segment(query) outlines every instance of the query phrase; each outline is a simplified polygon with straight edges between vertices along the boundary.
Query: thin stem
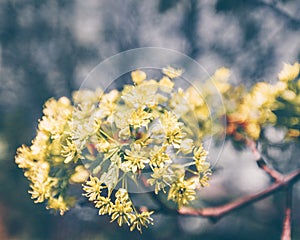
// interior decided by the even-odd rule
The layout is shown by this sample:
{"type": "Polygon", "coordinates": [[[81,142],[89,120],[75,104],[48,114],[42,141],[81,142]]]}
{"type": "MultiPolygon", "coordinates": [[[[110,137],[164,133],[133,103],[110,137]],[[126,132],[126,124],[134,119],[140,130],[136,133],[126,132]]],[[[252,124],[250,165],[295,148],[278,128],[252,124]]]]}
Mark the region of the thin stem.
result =
{"type": "Polygon", "coordinates": [[[199,175],[198,174],[197,172],[190,169],[186,169],[186,171],[191,173],[195,175],[199,175]]]}
{"type": "Polygon", "coordinates": [[[256,144],[253,140],[249,140],[249,138],[246,142],[247,145],[251,150],[255,157],[255,159],[257,163],[258,167],[265,171],[272,179],[276,181],[280,181],[283,177],[283,175],[274,169],[273,169],[269,167],[264,159],[259,152],[256,146],[256,144]]]}
{"type": "Polygon", "coordinates": [[[101,134],[110,140],[118,144],[120,144],[118,141],[110,136],[100,128],[99,131],[101,134]]]}
{"type": "Polygon", "coordinates": [[[284,214],[285,214],[283,225],[283,231],[281,236],[281,240],[291,240],[291,218],[292,200],[292,187],[288,187],[286,190],[286,203],[285,210],[284,214]]]}

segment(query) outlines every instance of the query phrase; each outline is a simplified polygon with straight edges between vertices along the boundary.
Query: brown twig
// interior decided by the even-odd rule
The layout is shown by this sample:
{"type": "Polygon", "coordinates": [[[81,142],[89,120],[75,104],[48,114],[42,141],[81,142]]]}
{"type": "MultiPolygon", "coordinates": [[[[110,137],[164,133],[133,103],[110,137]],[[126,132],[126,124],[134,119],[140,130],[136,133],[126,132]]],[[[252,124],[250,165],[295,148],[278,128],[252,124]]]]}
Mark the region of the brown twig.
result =
{"type": "Polygon", "coordinates": [[[267,164],[266,162],[257,149],[256,144],[255,142],[251,140],[248,140],[246,141],[247,145],[250,149],[254,155],[258,166],[268,174],[272,179],[276,181],[280,181],[283,177],[283,175],[274,169],[270,168],[267,164]]]}
{"type": "Polygon", "coordinates": [[[271,185],[264,190],[258,193],[249,196],[243,197],[234,201],[221,206],[197,209],[186,207],[181,208],[178,213],[182,215],[199,216],[209,218],[214,221],[216,221],[222,217],[232,212],[233,211],[241,208],[265,198],[269,196],[274,193],[291,186],[300,179],[300,169],[297,170],[285,176],[281,179],[271,185]]]}
{"type": "Polygon", "coordinates": [[[291,240],[291,217],[292,199],[292,187],[289,187],[286,191],[286,198],[285,215],[283,225],[283,231],[281,236],[281,240],[291,240]]]}

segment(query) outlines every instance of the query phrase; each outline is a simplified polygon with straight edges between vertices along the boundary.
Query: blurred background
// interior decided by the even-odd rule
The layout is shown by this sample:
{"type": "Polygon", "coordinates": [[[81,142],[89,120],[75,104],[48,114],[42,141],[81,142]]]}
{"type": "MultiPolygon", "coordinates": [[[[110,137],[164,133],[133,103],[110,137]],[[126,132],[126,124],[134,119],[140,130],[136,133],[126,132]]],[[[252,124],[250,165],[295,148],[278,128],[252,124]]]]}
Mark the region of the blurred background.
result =
{"type": "MultiPolygon", "coordinates": [[[[109,219],[97,216],[97,212],[86,206],[78,205],[63,217],[49,213],[43,204],[34,204],[28,193],[28,183],[14,161],[15,152],[18,146],[30,143],[35,134],[38,120],[41,116],[43,104],[49,97],[71,96],[71,92],[78,89],[84,78],[99,62],[119,52],[139,47],[164,47],[179,51],[198,61],[211,75],[219,67],[224,66],[232,69],[231,82],[235,84],[243,83],[247,86],[259,81],[274,82],[283,62],[291,62],[300,61],[300,5],[298,0],[154,0],[150,1],[142,0],[113,1],[95,0],[76,1],[62,0],[0,0],[0,239],[39,239],[153,239],[280,239],[282,224],[284,199],[282,192],[227,216],[216,223],[212,223],[205,219],[198,218],[154,215],[155,225],[144,231],[142,236],[109,223],[109,219]]],[[[238,197],[259,191],[270,184],[269,178],[257,168],[250,151],[236,152],[228,142],[222,152],[210,188],[199,193],[202,200],[200,206],[223,204],[238,197]]],[[[299,166],[299,144],[280,143],[275,146],[263,146],[264,153],[269,161],[280,171],[288,172],[299,166]]],[[[293,239],[300,239],[300,193],[299,183],[294,186],[293,239]]],[[[214,157],[212,150],[210,158],[214,157]]]]}

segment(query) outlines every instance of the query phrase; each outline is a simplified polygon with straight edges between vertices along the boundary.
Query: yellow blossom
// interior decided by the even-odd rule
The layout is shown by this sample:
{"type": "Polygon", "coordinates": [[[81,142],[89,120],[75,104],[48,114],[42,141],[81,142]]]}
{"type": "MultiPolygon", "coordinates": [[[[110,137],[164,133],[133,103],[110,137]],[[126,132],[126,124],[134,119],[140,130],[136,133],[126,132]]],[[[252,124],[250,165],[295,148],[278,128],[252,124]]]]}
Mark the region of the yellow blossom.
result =
{"type": "Polygon", "coordinates": [[[130,225],[131,220],[133,217],[134,216],[133,213],[132,203],[129,198],[128,195],[127,191],[124,189],[121,188],[115,193],[116,199],[111,211],[112,213],[111,218],[111,222],[117,220],[118,225],[122,227],[123,223],[128,223],[126,224],[130,225]]]}
{"type": "Polygon", "coordinates": [[[131,171],[134,173],[138,171],[136,170],[143,169],[145,166],[145,164],[149,163],[149,160],[145,151],[142,150],[141,145],[137,144],[133,144],[130,150],[128,149],[125,150],[125,154],[124,159],[127,160],[122,163],[122,167],[127,173],[127,171],[131,171]]]}
{"type": "Polygon", "coordinates": [[[70,206],[74,201],[74,199],[70,199],[70,198],[66,200],[60,195],[58,198],[50,197],[48,201],[47,209],[52,209],[57,210],[61,213],[59,214],[62,215],[67,211],[69,210],[70,206]]]}
{"type": "Polygon", "coordinates": [[[101,196],[100,197],[99,196],[95,202],[95,207],[99,209],[99,215],[103,215],[107,214],[111,215],[112,211],[113,203],[112,203],[110,198],[109,197],[105,197],[101,196]]]}
{"type": "Polygon", "coordinates": [[[168,196],[168,200],[171,200],[177,203],[178,204],[178,208],[180,208],[183,206],[188,204],[195,199],[196,192],[195,191],[195,183],[193,179],[189,180],[184,180],[184,177],[182,177],[179,179],[171,185],[168,196]]]}
{"type": "Polygon", "coordinates": [[[173,90],[174,84],[175,83],[171,81],[170,78],[169,78],[165,76],[159,81],[159,83],[160,89],[164,92],[169,93],[173,90]]]}
{"type": "Polygon", "coordinates": [[[146,211],[135,215],[134,214],[131,220],[131,224],[130,231],[132,231],[136,228],[141,234],[142,232],[142,226],[147,227],[148,227],[149,224],[152,224],[153,226],[153,219],[149,216],[155,212],[153,211],[150,212],[146,211]]]}
{"type": "Polygon", "coordinates": [[[284,62],[282,71],[278,74],[278,77],[280,81],[284,81],[285,82],[293,80],[299,75],[299,71],[300,67],[299,63],[294,63],[294,65],[290,65],[290,64],[285,63],[284,62]]]}
{"type": "Polygon", "coordinates": [[[75,173],[70,177],[70,181],[73,183],[81,183],[85,182],[88,178],[89,177],[89,173],[85,167],[81,165],[80,165],[75,168],[75,173]]]}
{"type": "Polygon", "coordinates": [[[146,73],[140,70],[136,70],[136,71],[131,72],[132,81],[137,84],[139,84],[143,82],[146,78],[146,73]]]}
{"type": "Polygon", "coordinates": [[[153,146],[155,147],[150,151],[150,165],[156,167],[160,167],[164,166],[164,164],[172,162],[169,156],[166,152],[166,146],[161,147],[161,148],[157,146],[153,146]]]}
{"type": "Polygon", "coordinates": [[[155,185],[155,194],[159,194],[157,193],[162,190],[165,194],[165,187],[170,185],[172,181],[175,176],[172,172],[169,171],[168,167],[165,166],[165,167],[154,168],[153,170],[153,174],[151,174],[151,178],[146,181],[152,186],[155,185]]]}
{"type": "Polygon", "coordinates": [[[147,126],[153,118],[153,116],[152,114],[147,112],[141,108],[138,108],[137,110],[132,113],[129,119],[129,125],[133,126],[135,128],[139,128],[144,126],[147,127],[147,126]]]}
{"type": "Polygon", "coordinates": [[[162,123],[165,133],[165,137],[166,141],[168,144],[172,144],[174,147],[175,148],[180,148],[181,142],[183,137],[182,128],[183,123],[179,122],[176,116],[170,112],[169,111],[165,111],[163,116],[162,119],[162,123]]]}
{"type": "Polygon", "coordinates": [[[81,153],[81,151],[72,140],[68,139],[67,139],[66,143],[68,144],[61,147],[63,148],[62,153],[61,151],[63,157],[65,157],[64,163],[68,164],[69,163],[72,161],[76,163],[78,160],[82,158],[81,153]]]}
{"type": "Polygon", "coordinates": [[[104,187],[105,188],[97,177],[90,176],[90,180],[85,183],[85,185],[83,185],[83,189],[86,193],[82,195],[87,196],[90,201],[96,200],[99,196],[100,198],[101,191],[104,187]]]}

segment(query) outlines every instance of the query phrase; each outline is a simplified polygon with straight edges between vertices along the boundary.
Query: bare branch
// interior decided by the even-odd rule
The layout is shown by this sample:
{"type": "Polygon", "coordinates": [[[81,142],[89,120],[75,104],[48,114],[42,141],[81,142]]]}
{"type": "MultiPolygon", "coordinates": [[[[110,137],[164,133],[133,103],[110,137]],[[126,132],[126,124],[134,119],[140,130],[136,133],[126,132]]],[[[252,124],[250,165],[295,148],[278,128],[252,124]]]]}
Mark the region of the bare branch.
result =
{"type": "Polygon", "coordinates": [[[281,238],[281,240],[291,240],[291,217],[292,199],[292,187],[289,187],[286,191],[286,198],[285,215],[283,225],[283,230],[281,238]]]}

